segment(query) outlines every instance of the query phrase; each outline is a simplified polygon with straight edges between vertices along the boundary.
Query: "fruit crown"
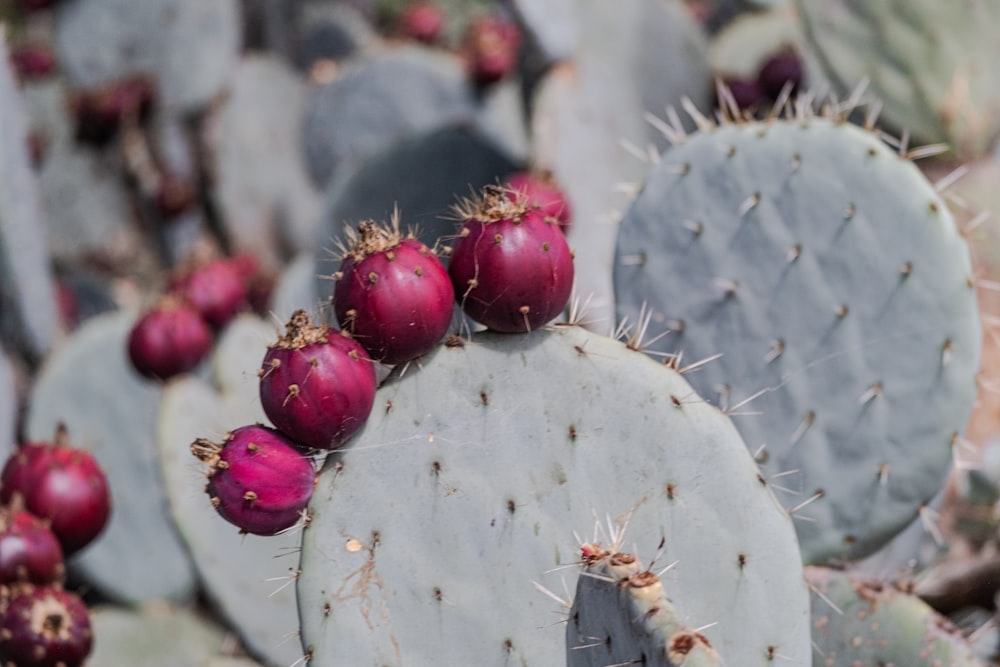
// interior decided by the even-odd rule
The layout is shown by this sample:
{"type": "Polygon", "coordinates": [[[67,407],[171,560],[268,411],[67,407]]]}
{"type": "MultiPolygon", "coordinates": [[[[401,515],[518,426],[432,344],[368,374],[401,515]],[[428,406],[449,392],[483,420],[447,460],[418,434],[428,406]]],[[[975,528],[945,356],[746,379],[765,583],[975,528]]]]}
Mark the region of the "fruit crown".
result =
{"type": "Polygon", "coordinates": [[[519,221],[532,207],[528,204],[525,192],[520,190],[498,185],[487,185],[478,193],[474,193],[467,197],[460,198],[452,207],[452,212],[455,217],[463,222],[473,220],[487,224],[504,220],[519,221]]]}
{"type": "Polygon", "coordinates": [[[326,343],[329,330],[328,325],[313,325],[309,314],[303,309],[294,311],[285,327],[286,331],[284,335],[279,337],[277,341],[269,345],[270,348],[295,349],[300,349],[308,345],[316,343],[326,343]]]}

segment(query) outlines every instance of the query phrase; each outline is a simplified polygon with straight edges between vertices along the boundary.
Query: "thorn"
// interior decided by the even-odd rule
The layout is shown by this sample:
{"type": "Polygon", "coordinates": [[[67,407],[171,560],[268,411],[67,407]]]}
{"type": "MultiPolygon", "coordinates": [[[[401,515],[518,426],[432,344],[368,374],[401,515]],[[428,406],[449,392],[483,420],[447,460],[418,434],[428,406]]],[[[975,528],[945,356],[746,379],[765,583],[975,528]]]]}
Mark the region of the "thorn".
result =
{"type": "Polygon", "coordinates": [[[648,155],[640,148],[626,139],[622,139],[619,143],[623,149],[631,155],[645,164],[649,164],[648,155]]]}
{"type": "Polygon", "coordinates": [[[832,600],[816,587],[811,582],[807,581],[807,585],[810,590],[829,606],[839,615],[844,615],[842,609],[835,604],[832,600]]]}
{"type": "Polygon", "coordinates": [[[691,220],[686,220],[682,222],[683,226],[690,231],[696,236],[700,236],[704,232],[704,227],[703,223],[698,222],[691,220]]]}
{"type": "Polygon", "coordinates": [[[801,256],[802,252],[802,246],[797,244],[788,250],[786,254],[786,262],[790,264],[794,262],[801,256]]]}
{"type": "Polygon", "coordinates": [[[794,517],[796,513],[810,504],[821,498],[826,494],[823,490],[818,490],[806,500],[786,512],[790,515],[794,517]]]}
{"type": "Polygon", "coordinates": [[[759,204],[761,200],[761,196],[759,192],[756,192],[743,201],[738,208],[738,213],[741,218],[745,216],[745,215],[759,204]]]}
{"type": "Polygon", "coordinates": [[[883,390],[883,384],[880,382],[874,382],[859,398],[859,404],[863,405],[871,401],[881,394],[883,390]]]}
{"type": "Polygon", "coordinates": [[[953,342],[949,339],[944,342],[942,346],[941,359],[942,366],[947,366],[950,362],[952,357],[953,347],[953,342]]]}
{"type": "Polygon", "coordinates": [[[947,153],[950,149],[949,144],[941,143],[936,144],[931,144],[911,149],[905,153],[904,158],[911,161],[915,161],[947,153]]]}
{"type": "Polygon", "coordinates": [[[876,99],[869,107],[865,117],[864,128],[865,129],[870,132],[874,132],[876,126],[882,109],[883,103],[876,99]]]}
{"type": "Polygon", "coordinates": [[[939,517],[938,513],[926,505],[921,505],[919,512],[919,516],[924,527],[931,536],[937,546],[942,548],[945,544],[945,538],[937,524],[939,517]]]}
{"type": "Polygon", "coordinates": [[[730,415],[737,410],[742,407],[761,396],[769,392],[769,388],[764,388],[736,404],[723,410],[724,414],[730,415]]]}
{"type": "Polygon", "coordinates": [[[667,122],[650,112],[643,113],[643,119],[654,128],[660,132],[671,145],[677,145],[685,141],[686,136],[683,132],[679,133],[667,122]]]}
{"type": "Polygon", "coordinates": [[[969,165],[961,165],[943,177],[937,180],[933,185],[936,192],[943,194],[948,190],[958,181],[970,172],[969,165]]]}
{"type": "Polygon", "coordinates": [[[682,106],[695,123],[699,131],[707,132],[715,128],[715,123],[701,113],[693,102],[688,96],[682,97],[682,106]]]}
{"type": "Polygon", "coordinates": [[[785,342],[781,339],[772,340],[772,346],[770,350],[763,358],[764,364],[769,364],[781,357],[785,350],[785,342]]]}
{"type": "Polygon", "coordinates": [[[809,410],[805,415],[800,423],[789,439],[789,443],[792,447],[801,440],[815,421],[815,411],[809,410]]]}
{"type": "Polygon", "coordinates": [[[681,375],[697,370],[703,366],[722,357],[724,353],[717,353],[699,361],[695,362],[677,370],[677,372],[681,375]]]}
{"type": "Polygon", "coordinates": [[[883,463],[878,466],[878,475],[879,485],[883,487],[887,486],[889,477],[890,465],[887,463],[883,463]]]}

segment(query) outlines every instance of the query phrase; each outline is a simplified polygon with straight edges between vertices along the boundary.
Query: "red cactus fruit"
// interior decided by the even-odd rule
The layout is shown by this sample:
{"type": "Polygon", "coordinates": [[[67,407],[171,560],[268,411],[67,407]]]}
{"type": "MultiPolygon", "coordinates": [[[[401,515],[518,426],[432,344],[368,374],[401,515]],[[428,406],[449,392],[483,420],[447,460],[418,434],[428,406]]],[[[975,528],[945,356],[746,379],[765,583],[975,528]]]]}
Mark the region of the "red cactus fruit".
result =
{"type": "Polygon", "coordinates": [[[220,329],[230,322],[247,304],[247,288],[246,281],[240,267],[229,259],[217,259],[197,266],[182,273],[175,277],[170,286],[171,290],[180,293],[189,304],[214,328],[220,329]]]}
{"type": "Polygon", "coordinates": [[[133,365],[138,372],[147,378],[164,380],[195,369],[211,350],[213,342],[211,330],[198,312],[184,300],[172,295],[161,298],[154,307],[139,318],[130,332],[128,343],[128,354],[133,365]]]}
{"type": "Polygon", "coordinates": [[[336,282],[332,302],[339,325],[351,333],[373,358],[387,364],[403,363],[426,354],[443,339],[451,323],[454,301],[454,293],[447,271],[432,250],[415,238],[402,238],[398,230],[398,218],[394,218],[392,228],[382,227],[372,221],[360,222],[357,233],[350,233],[350,246],[339,269],[334,275],[336,282]]]}
{"type": "Polygon", "coordinates": [[[506,187],[524,197],[528,206],[537,206],[545,216],[555,218],[563,231],[568,231],[572,222],[571,209],[567,198],[556,182],[551,172],[518,172],[508,176],[505,183],[506,187]]]}
{"type": "Polygon", "coordinates": [[[763,95],[773,100],[777,99],[785,86],[790,85],[792,94],[798,92],[802,86],[804,78],[804,71],[801,59],[794,51],[789,49],[780,52],[770,57],[762,66],[758,74],[757,83],[763,95]]]}
{"type": "Polygon", "coordinates": [[[307,313],[300,309],[294,313],[286,327],[286,334],[269,347],[259,371],[260,381],[259,389],[263,411],[275,426],[290,437],[306,446],[319,449],[334,449],[342,445],[364,425],[373,406],[376,386],[375,366],[362,346],[348,335],[325,326],[313,326],[307,313]]]}
{"type": "Polygon", "coordinates": [[[260,535],[274,535],[294,525],[302,515],[311,497],[315,485],[316,475],[314,464],[288,437],[276,430],[258,424],[239,428],[229,433],[222,445],[203,439],[196,440],[191,447],[194,455],[209,465],[207,491],[213,506],[223,518],[245,532],[260,535]]]}
{"type": "Polygon", "coordinates": [[[83,664],[91,649],[93,640],[88,611],[78,596],[54,586],[33,587],[27,586],[15,592],[0,617],[0,657],[5,665],[15,665],[19,667],[78,667],[83,664]]]}
{"type": "Polygon", "coordinates": [[[241,276],[247,291],[246,301],[251,310],[259,315],[267,317],[270,312],[271,299],[277,283],[277,275],[273,268],[263,265],[255,254],[247,252],[241,252],[232,257],[231,261],[241,276]]]}
{"type": "Polygon", "coordinates": [[[193,183],[187,178],[175,172],[165,171],[160,174],[154,197],[155,203],[161,215],[168,220],[176,218],[194,208],[197,202],[197,195],[193,183]]]}
{"type": "MultiPolygon", "coordinates": [[[[749,111],[753,112],[766,106],[768,102],[767,96],[763,92],[757,81],[732,78],[727,78],[722,82],[728,89],[733,101],[736,105],[737,109],[741,111],[749,111]]],[[[719,103],[717,99],[716,103],[717,107],[719,103]]]]}
{"type": "Polygon", "coordinates": [[[123,120],[130,117],[141,121],[149,116],[156,94],[155,85],[150,78],[141,75],[91,88],[76,91],[71,97],[70,105],[76,120],[76,137],[78,141],[98,146],[104,146],[116,136],[123,120]]]}
{"type": "Polygon", "coordinates": [[[0,508],[0,585],[18,584],[22,583],[45,584],[57,583],[63,580],[65,571],[62,551],[59,541],[46,522],[19,507],[18,495],[11,505],[0,508]]]}
{"type": "Polygon", "coordinates": [[[29,42],[17,46],[11,49],[10,60],[16,74],[21,81],[33,81],[45,78],[55,73],[57,64],[55,54],[50,45],[38,42],[29,42]]]}
{"type": "Polygon", "coordinates": [[[470,317],[495,331],[511,333],[530,331],[552,320],[565,308],[571,293],[574,275],[573,256],[558,225],[535,208],[526,207],[523,197],[511,198],[511,191],[489,185],[481,196],[464,201],[456,207],[456,214],[465,221],[453,250],[449,269],[459,304],[470,317]]]}
{"type": "Polygon", "coordinates": [[[18,494],[23,500],[23,506],[28,512],[48,522],[51,530],[59,541],[66,558],[88,545],[103,531],[111,512],[111,495],[107,480],[93,455],[85,450],[68,447],[66,427],[60,424],[53,444],[25,443],[8,460],[0,476],[0,502],[9,503],[18,494]]]}
{"type": "Polygon", "coordinates": [[[465,54],[469,73],[474,82],[479,85],[486,85],[494,83],[512,74],[516,68],[518,51],[521,39],[520,29],[513,22],[494,15],[486,15],[478,18],[471,22],[467,30],[465,40],[465,54]]]}
{"type": "Polygon", "coordinates": [[[397,30],[401,36],[430,45],[436,44],[441,37],[444,28],[445,18],[442,8],[433,2],[427,1],[410,2],[400,13],[397,24],[397,30]]]}

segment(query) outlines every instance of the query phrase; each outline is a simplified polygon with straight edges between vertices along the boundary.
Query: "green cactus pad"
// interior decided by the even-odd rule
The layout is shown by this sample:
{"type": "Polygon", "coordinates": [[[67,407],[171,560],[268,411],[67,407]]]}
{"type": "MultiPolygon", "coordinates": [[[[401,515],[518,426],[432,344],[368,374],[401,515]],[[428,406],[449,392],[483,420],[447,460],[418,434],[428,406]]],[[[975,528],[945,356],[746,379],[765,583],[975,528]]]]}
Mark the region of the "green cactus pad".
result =
{"type": "Polygon", "coordinates": [[[996,38],[996,27],[1000,21],[1000,4],[970,0],[943,2],[936,0],[894,0],[880,3],[864,0],[797,1],[806,34],[838,94],[847,95],[867,76],[870,95],[883,105],[882,119],[897,132],[908,131],[919,142],[947,142],[960,157],[966,158],[987,153],[1000,132],[1000,87],[992,71],[1000,57],[1000,42],[996,38]]]}
{"type": "Polygon", "coordinates": [[[320,198],[305,170],[299,140],[299,128],[305,108],[307,90],[305,82],[288,66],[276,57],[258,55],[244,57],[231,77],[227,99],[213,114],[209,123],[208,142],[213,161],[219,205],[235,248],[251,251],[277,265],[288,258],[283,254],[312,248],[320,209],[320,198]]]}
{"type": "Polygon", "coordinates": [[[28,140],[29,127],[22,97],[11,69],[4,35],[0,31],[0,314],[0,336],[27,356],[38,358],[50,349],[58,335],[59,325],[54,283],[49,272],[50,259],[45,239],[38,181],[30,162],[28,140]]]}
{"type": "Polygon", "coordinates": [[[681,376],[624,345],[574,326],[522,335],[485,334],[443,347],[388,380],[379,390],[374,411],[357,439],[328,457],[311,505],[311,525],[304,531],[298,597],[303,643],[316,665],[460,664],[547,666],[564,663],[565,609],[535,589],[533,581],[560,594],[563,569],[580,561],[577,535],[615,550],[623,541],[651,559],[664,539],[662,562],[678,561],[663,580],[687,625],[702,628],[721,655],[748,667],[767,666],[766,647],[775,645],[797,665],[807,665],[810,653],[806,590],[792,524],[771,494],[729,420],[697,396],[681,376]],[[594,537],[595,522],[612,526],[594,537]]]}
{"type": "Polygon", "coordinates": [[[219,93],[237,59],[240,42],[241,17],[240,4],[234,0],[87,0],[62,4],[57,14],[55,28],[55,41],[60,63],[75,86],[85,87],[99,85],[137,74],[150,74],[156,77],[162,103],[172,110],[191,111],[203,107],[219,93]]]}
{"type": "Polygon", "coordinates": [[[700,632],[684,624],[656,574],[643,569],[635,555],[606,553],[587,565],[579,578],[566,634],[567,667],[605,667],[609,665],[641,664],[650,667],[718,667],[722,664],[720,656],[700,632]]]}
{"type": "Polygon", "coordinates": [[[911,667],[983,667],[968,644],[955,630],[950,622],[917,597],[883,583],[855,580],[842,572],[816,567],[806,567],[806,576],[813,591],[812,604],[813,641],[815,649],[813,667],[829,667],[839,665],[895,665],[911,667]]]}
{"type": "Polygon", "coordinates": [[[302,125],[302,145],[309,173],[320,188],[327,186],[350,162],[370,156],[401,140],[457,122],[471,122],[475,114],[472,92],[460,60],[453,55],[420,46],[404,46],[385,49],[350,61],[332,81],[315,89],[308,101],[302,125]]]}
{"type": "Polygon", "coordinates": [[[294,587],[290,582],[296,568],[299,532],[269,538],[240,534],[237,528],[223,520],[213,509],[205,492],[205,471],[191,455],[190,444],[199,437],[221,442],[228,430],[266,420],[259,402],[257,372],[268,344],[277,338],[275,327],[252,315],[242,315],[231,323],[218,342],[211,363],[216,387],[193,375],[177,379],[165,389],[155,431],[172,514],[179,531],[194,558],[194,562],[209,598],[243,641],[249,651],[275,667],[291,665],[301,657],[300,643],[295,635],[297,626],[294,587]]]}
{"type": "Polygon", "coordinates": [[[60,421],[68,427],[70,445],[91,451],[107,475],[112,495],[112,513],[108,525],[96,541],[74,557],[70,564],[95,589],[109,598],[133,604],[160,598],[185,599],[193,595],[196,585],[194,568],[168,514],[167,499],[154,445],[156,415],[163,392],[158,384],[141,378],[133,369],[127,355],[127,339],[137,314],[119,311],[90,318],[48,358],[37,377],[31,394],[26,424],[27,438],[50,443],[60,421]]]}
{"type": "MultiPolygon", "coordinates": [[[[641,179],[647,167],[641,158],[663,144],[661,135],[644,120],[645,113],[662,114],[667,104],[678,108],[686,96],[702,107],[708,104],[712,81],[707,59],[707,45],[702,31],[679,1],[651,2],[644,0],[619,0],[613,3],[575,0],[568,6],[563,2],[521,3],[529,17],[546,6],[553,12],[549,24],[568,11],[572,46],[572,57],[551,70],[535,92],[532,118],[534,166],[551,171],[566,193],[575,216],[568,238],[581,268],[576,275],[576,290],[585,298],[592,295],[593,317],[603,332],[612,327],[614,295],[611,281],[616,224],[629,202],[617,188],[641,179]]],[[[538,34],[546,34],[548,26],[538,24],[538,34]]]]}
{"type": "Polygon", "coordinates": [[[145,609],[133,610],[109,606],[99,606],[90,611],[91,625],[94,636],[94,647],[87,664],[109,666],[142,665],[148,667],[261,667],[247,658],[226,656],[222,654],[228,643],[225,630],[203,616],[187,609],[164,606],[151,606],[145,609]]]}
{"type": "Polygon", "coordinates": [[[767,476],[784,473],[782,502],[790,509],[818,496],[795,514],[805,562],[824,565],[830,558],[860,558],[878,549],[913,520],[943,484],[975,399],[981,335],[968,249],[945,204],[915,166],[858,126],[804,115],[798,119],[704,128],[664,154],[621,224],[614,275],[619,315],[635,322],[648,306],[650,338],[670,330],[649,349],[682,354],[686,363],[722,354],[689,377],[694,387],[710,401],[742,414],[735,422],[751,451],[758,452],[767,476]]]}
{"type": "Polygon", "coordinates": [[[18,408],[18,395],[14,368],[10,358],[4,350],[0,347],[0,460],[5,460],[14,449],[16,443],[18,408]]]}

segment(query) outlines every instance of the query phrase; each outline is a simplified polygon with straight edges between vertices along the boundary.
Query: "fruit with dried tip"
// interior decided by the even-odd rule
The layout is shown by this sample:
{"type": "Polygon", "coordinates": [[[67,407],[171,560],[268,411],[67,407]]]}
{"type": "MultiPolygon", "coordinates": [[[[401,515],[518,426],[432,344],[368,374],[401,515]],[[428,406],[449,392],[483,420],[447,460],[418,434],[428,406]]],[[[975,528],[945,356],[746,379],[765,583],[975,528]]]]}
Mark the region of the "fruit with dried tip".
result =
{"type": "Polygon", "coordinates": [[[315,485],[316,473],[314,464],[295,443],[279,431],[258,424],[238,428],[229,433],[222,444],[203,439],[196,440],[191,447],[193,455],[209,465],[207,491],[213,506],[223,518],[247,533],[267,536],[276,534],[293,526],[302,516],[309,502],[315,485]]]}
{"type": "Polygon", "coordinates": [[[286,333],[268,348],[258,373],[260,377],[259,391],[263,410],[272,424],[288,436],[306,446],[318,449],[334,449],[342,445],[364,425],[374,403],[376,380],[374,364],[362,346],[347,334],[325,326],[314,326],[305,310],[298,310],[292,316],[286,326],[286,333]]]}
{"type": "Polygon", "coordinates": [[[107,479],[91,452],[69,446],[65,425],[59,425],[53,443],[23,443],[9,459],[0,474],[0,503],[10,503],[16,495],[21,497],[25,509],[32,514],[49,522],[50,528],[59,540],[63,553],[67,557],[89,545],[103,531],[111,512],[111,494],[107,479]]]}
{"type": "Polygon", "coordinates": [[[200,264],[179,273],[171,282],[170,289],[180,294],[201,316],[209,324],[216,329],[220,329],[230,322],[247,304],[247,284],[240,266],[229,258],[220,258],[200,264]]]}
{"type": "Polygon", "coordinates": [[[135,369],[145,377],[163,380],[192,370],[200,364],[210,351],[213,343],[212,333],[208,325],[198,312],[184,300],[173,295],[167,295],[137,320],[130,333],[128,343],[128,354],[135,369]]]}
{"type": "Polygon", "coordinates": [[[19,507],[21,501],[16,500],[9,505],[0,508],[0,585],[19,583],[46,584],[58,583],[63,580],[65,572],[62,549],[58,540],[46,522],[19,507]]]}
{"type": "Polygon", "coordinates": [[[551,172],[525,172],[512,173],[505,181],[505,186],[524,196],[529,206],[537,206],[545,216],[555,218],[564,232],[569,230],[572,220],[570,204],[566,195],[559,186],[551,172]]]}
{"type": "Polygon", "coordinates": [[[488,185],[481,195],[462,201],[455,209],[456,215],[465,220],[453,249],[449,270],[459,304],[470,317],[495,331],[508,333],[525,332],[538,328],[558,316],[568,303],[574,280],[573,256],[557,223],[536,209],[527,206],[523,197],[511,198],[511,190],[488,185]]]}
{"type": "Polygon", "coordinates": [[[5,665],[15,665],[19,667],[77,667],[83,664],[92,647],[93,638],[88,611],[79,596],[54,586],[35,587],[26,585],[15,592],[0,617],[0,657],[5,665]]]}
{"type": "Polygon", "coordinates": [[[437,3],[429,1],[410,2],[399,15],[397,23],[397,30],[401,36],[412,39],[425,44],[432,45],[437,43],[440,39],[444,28],[445,18],[443,10],[437,3]]]}
{"type": "Polygon", "coordinates": [[[396,217],[391,228],[383,227],[371,220],[361,222],[356,233],[348,233],[349,246],[339,269],[334,275],[336,282],[332,301],[337,320],[367,351],[372,358],[387,364],[398,364],[418,358],[433,349],[445,336],[451,323],[455,296],[448,273],[432,250],[414,237],[401,238],[396,217]]]}

